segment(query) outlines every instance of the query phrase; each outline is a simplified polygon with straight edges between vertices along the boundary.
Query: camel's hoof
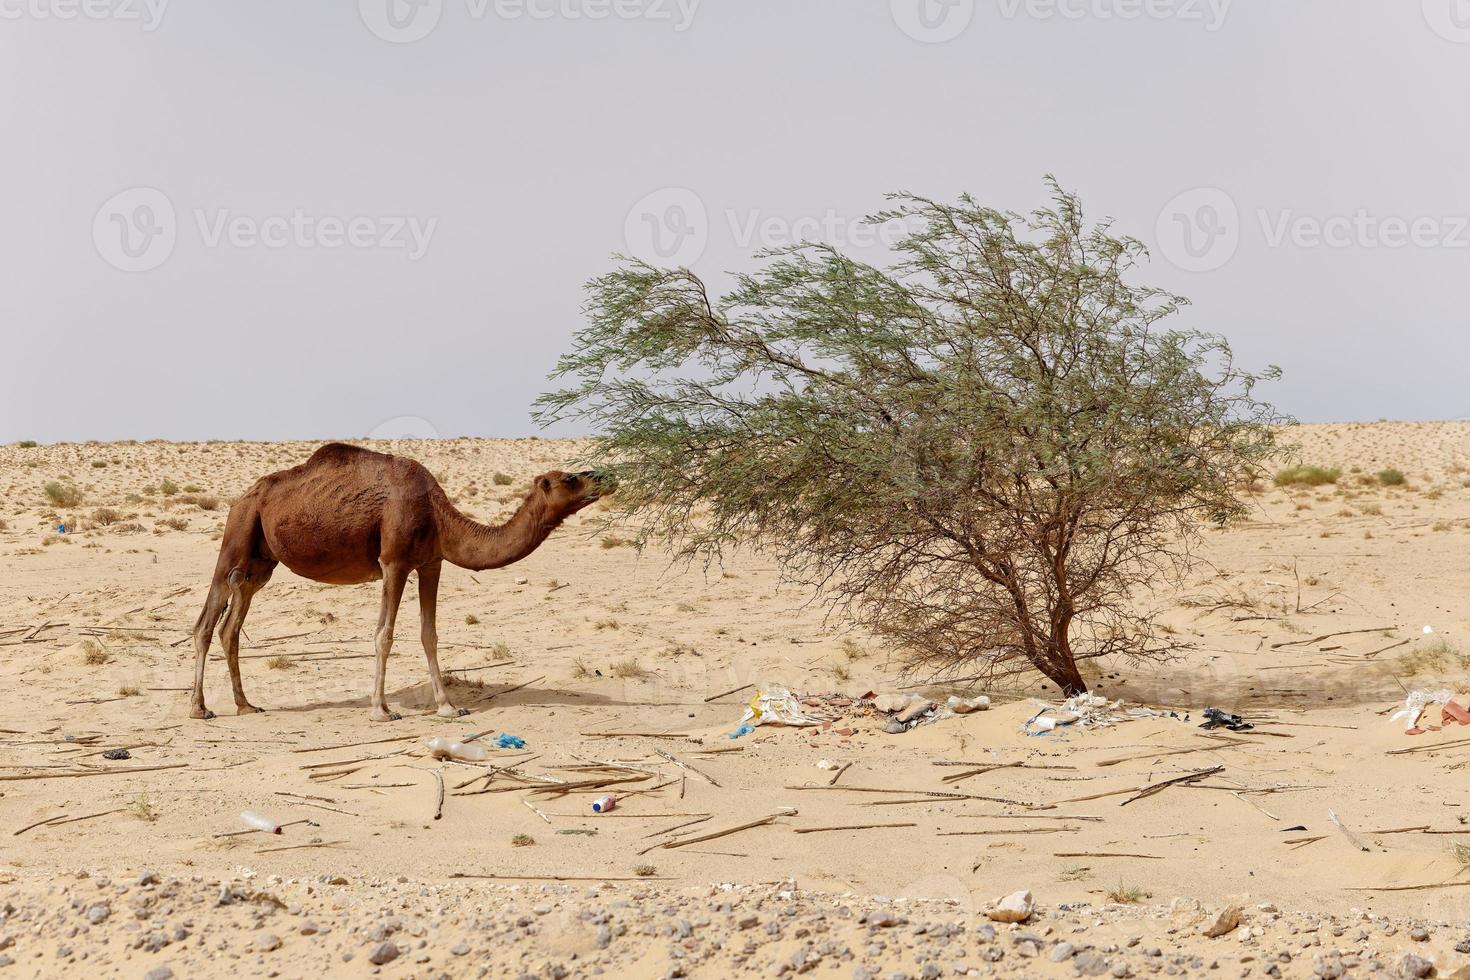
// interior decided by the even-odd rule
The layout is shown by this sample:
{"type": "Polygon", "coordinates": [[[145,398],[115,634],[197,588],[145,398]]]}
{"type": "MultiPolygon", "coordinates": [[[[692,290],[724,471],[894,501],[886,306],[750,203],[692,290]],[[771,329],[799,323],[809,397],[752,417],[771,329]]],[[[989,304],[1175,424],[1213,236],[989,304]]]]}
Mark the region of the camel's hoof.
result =
{"type": "Polygon", "coordinates": [[[471,714],[470,709],[464,708],[455,708],[452,706],[446,706],[437,711],[438,717],[448,718],[461,717],[471,714]]]}
{"type": "Polygon", "coordinates": [[[377,722],[385,722],[401,720],[401,714],[384,710],[375,710],[370,713],[370,720],[377,722]]]}
{"type": "Polygon", "coordinates": [[[208,720],[216,718],[215,713],[201,706],[192,709],[190,713],[190,718],[195,719],[208,720]]]}
{"type": "Polygon", "coordinates": [[[246,715],[256,713],[262,713],[264,709],[262,709],[246,703],[246,704],[237,705],[236,710],[236,715],[246,715]]]}

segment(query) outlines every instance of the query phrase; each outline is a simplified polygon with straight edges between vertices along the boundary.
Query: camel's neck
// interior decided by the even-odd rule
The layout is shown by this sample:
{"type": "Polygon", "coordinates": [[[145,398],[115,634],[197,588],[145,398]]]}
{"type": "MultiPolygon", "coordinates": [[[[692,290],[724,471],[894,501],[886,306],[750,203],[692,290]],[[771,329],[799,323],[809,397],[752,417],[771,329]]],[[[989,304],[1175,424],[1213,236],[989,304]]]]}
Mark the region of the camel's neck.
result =
{"type": "Polygon", "coordinates": [[[439,537],[444,558],[455,565],[472,570],[482,570],[502,567],[524,558],[540,546],[561,521],[549,518],[539,500],[528,498],[508,521],[498,526],[483,525],[462,514],[444,497],[436,508],[439,537]]]}

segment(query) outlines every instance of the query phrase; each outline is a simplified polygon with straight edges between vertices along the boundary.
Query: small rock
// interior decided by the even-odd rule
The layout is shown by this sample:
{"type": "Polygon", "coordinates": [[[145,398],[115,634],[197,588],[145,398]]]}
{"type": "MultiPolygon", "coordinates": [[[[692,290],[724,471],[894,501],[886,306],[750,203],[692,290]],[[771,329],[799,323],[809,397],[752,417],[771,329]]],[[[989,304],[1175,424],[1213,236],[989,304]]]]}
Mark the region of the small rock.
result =
{"type": "Polygon", "coordinates": [[[1229,906],[1220,912],[1211,924],[1201,932],[1206,938],[1218,938],[1231,932],[1239,926],[1242,910],[1240,906],[1229,906]]]}
{"type": "Polygon", "coordinates": [[[172,980],[174,974],[170,967],[166,965],[159,965],[149,970],[144,976],[144,980],[172,980]]]}
{"type": "Polygon", "coordinates": [[[1064,962],[1072,957],[1076,947],[1071,944],[1066,942],[1060,942],[1053,946],[1049,955],[1051,960],[1059,963],[1064,962]]]}
{"type": "Polygon", "coordinates": [[[282,942],[280,938],[273,933],[267,932],[261,932],[256,935],[254,942],[255,949],[260,952],[270,952],[280,948],[282,942]]]}
{"type": "Polygon", "coordinates": [[[396,959],[400,954],[398,947],[391,941],[383,941],[373,948],[368,958],[373,965],[384,965],[396,959]]]}
{"type": "Polygon", "coordinates": [[[1431,937],[1427,929],[1421,926],[1416,926],[1411,929],[1409,933],[1409,938],[1416,942],[1425,942],[1431,937]]]}
{"type": "Polygon", "coordinates": [[[471,951],[471,947],[466,943],[462,942],[450,949],[451,954],[458,956],[463,956],[468,955],[471,951]]]}
{"type": "Polygon", "coordinates": [[[1024,922],[1032,916],[1034,905],[1031,893],[1023,890],[1015,892],[996,901],[993,907],[986,911],[987,917],[993,921],[1012,923],[1024,922]]]}
{"type": "Polygon", "coordinates": [[[316,935],[320,930],[318,924],[311,920],[306,920],[300,925],[299,929],[300,935],[316,935]]]}
{"type": "Polygon", "coordinates": [[[94,925],[99,925],[108,919],[111,911],[109,903],[98,903],[88,907],[84,914],[88,922],[94,925]]]}
{"type": "Polygon", "coordinates": [[[1429,976],[1433,969],[1433,963],[1425,958],[1412,954],[1405,954],[1399,962],[1398,967],[1398,975],[1407,980],[1414,978],[1423,978],[1429,976]]]}

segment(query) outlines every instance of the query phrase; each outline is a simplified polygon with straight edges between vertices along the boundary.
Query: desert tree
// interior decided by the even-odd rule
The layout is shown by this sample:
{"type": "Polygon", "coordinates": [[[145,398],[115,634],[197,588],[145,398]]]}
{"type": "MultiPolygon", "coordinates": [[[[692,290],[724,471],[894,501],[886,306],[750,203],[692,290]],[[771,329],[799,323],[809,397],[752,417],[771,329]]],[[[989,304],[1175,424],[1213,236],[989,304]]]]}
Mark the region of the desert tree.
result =
{"type": "Polygon", "coordinates": [[[1160,326],[1187,301],[1131,281],[1146,253],[1141,244],[1085,219],[1078,200],[1051,181],[1052,206],[1027,215],[991,209],[966,196],[951,204],[901,193],[869,221],[901,230],[886,267],[861,262],[820,243],[766,252],[717,300],[696,274],[628,259],[588,285],[587,321],[553,375],[562,386],[537,402],[541,421],[574,420],[596,432],[592,462],[617,474],[622,515],[643,546],[655,541],[682,558],[710,561],[737,545],[772,552],[787,572],[898,649],[913,672],[991,680],[1038,670],[1068,694],[1087,690],[1081,664],[1104,656],[1147,660],[1171,654],[1142,598],[1175,581],[1192,565],[1201,529],[1242,511],[1241,489],[1260,474],[1273,453],[1274,411],[1252,395],[1258,382],[1277,373],[1242,370],[1221,336],[1160,326]]]}

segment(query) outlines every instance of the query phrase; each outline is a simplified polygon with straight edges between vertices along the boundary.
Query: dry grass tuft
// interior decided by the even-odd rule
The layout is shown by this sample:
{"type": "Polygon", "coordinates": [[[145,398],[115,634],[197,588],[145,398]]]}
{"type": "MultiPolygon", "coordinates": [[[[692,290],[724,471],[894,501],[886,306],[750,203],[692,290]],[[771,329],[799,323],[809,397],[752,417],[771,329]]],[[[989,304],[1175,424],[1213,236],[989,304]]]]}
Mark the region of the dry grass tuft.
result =
{"type": "Polygon", "coordinates": [[[610,673],[614,678],[623,679],[644,679],[649,677],[653,674],[642,666],[636,658],[627,658],[613,664],[610,668],[610,673]]]}

